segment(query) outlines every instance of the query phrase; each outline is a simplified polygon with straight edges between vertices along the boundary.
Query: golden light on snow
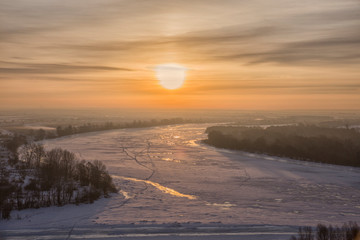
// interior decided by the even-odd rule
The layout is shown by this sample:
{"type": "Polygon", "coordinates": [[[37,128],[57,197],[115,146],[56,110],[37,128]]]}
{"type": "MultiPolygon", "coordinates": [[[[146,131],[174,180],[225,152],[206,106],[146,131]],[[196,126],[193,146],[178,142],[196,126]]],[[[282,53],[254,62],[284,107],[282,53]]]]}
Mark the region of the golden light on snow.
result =
{"type": "MultiPolygon", "coordinates": [[[[138,179],[129,177],[115,176],[111,176],[114,178],[118,178],[127,180],[131,181],[140,182],[146,183],[155,187],[161,191],[168,194],[178,197],[183,197],[193,200],[197,199],[196,196],[185,194],[180,193],[173,189],[166,187],[154,182],[147,180],[138,179]]],[[[126,197],[125,194],[124,196],[126,197]]]]}

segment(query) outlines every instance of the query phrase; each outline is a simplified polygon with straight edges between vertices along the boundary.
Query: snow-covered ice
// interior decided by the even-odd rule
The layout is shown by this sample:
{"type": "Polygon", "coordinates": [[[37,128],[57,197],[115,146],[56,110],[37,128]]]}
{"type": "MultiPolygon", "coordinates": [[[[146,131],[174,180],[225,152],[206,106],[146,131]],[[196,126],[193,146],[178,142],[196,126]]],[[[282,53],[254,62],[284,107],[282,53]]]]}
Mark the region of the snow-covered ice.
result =
{"type": "MultiPolygon", "coordinates": [[[[200,140],[206,138],[205,129],[208,125],[204,124],[186,124],[181,125],[136,129],[126,129],[76,135],[47,141],[43,144],[48,148],[61,147],[77,153],[79,157],[89,160],[101,160],[105,163],[117,186],[122,190],[110,198],[98,200],[93,204],[72,205],[20,211],[14,211],[12,215],[13,219],[0,224],[0,228],[6,237],[13,234],[21,228],[44,233],[44,240],[49,232],[54,231],[65,237],[72,228],[73,235],[89,229],[100,232],[95,229],[115,229],[120,226],[144,226],[156,228],[160,226],[168,228],[176,223],[191,229],[207,226],[214,227],[235,226],[242,229],[241,226],[259,226],[258,232],[264,231],[268,233],[281,232],[277,239],[288,239],[289,231],[296,231],[296,226],[310,225],[314,226],[319,223],[340,225],[348,221],[360,221],[360,169],[356,168],[306,162],[214,148],[201,143],[200,140]],[[270,224],[276,230],[269,231],[270,224]]],[[[232,239],[231,234],[221,239],[232,239]]],[[[257,236],[252,239],[267,239],[257,236]]],[[[160,237],[153,239],[167,239],[164,234],[164,238],[160,237]]],[[[197,235],[196,239],[203,239],[197,235]]],[[[205,239],[214,239],[209,236],[205,239]]]]}

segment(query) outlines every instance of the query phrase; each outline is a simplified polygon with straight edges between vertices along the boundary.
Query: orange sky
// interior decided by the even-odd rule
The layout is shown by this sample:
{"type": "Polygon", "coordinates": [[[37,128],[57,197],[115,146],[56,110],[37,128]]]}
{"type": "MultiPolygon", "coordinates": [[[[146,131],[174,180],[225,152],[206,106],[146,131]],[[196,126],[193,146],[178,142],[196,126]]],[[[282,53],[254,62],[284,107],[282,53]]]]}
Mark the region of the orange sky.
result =
{"type": "Polygon", "coordinates": [[[360,4],[357,0],[321,0],[317,1],[261,0],[247,1],[229,0],[219,1],[213,0],[173,1],[157,0],[118,1],[114,0],[45,1],[41,0],[0,1],[0,108],[67,108],[90,107],[121,108],[148,108],[265,109],[269,110],[300,109],[360,109],[360,20],[358,16],[360,4]],[[165,89],[159,83],[154,71],[156,66],[164,63],[178,63],[188,68],[186,81],[182,88],[174,90],[165,89]]]}

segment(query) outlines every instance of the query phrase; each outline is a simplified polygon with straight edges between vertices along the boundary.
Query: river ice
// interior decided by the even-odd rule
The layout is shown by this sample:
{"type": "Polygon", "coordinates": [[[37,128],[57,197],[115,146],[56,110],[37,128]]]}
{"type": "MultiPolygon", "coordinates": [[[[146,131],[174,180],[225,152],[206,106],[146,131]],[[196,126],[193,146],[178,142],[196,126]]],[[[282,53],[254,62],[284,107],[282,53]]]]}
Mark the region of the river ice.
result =
{"type": "Polygon", "coordinates": [[[3,224],[0,229],[15,230],[19,224],[28,228],[64,228],[74,226],[113,226],[121,224],[194,224],[259,225],[297,226],[306,225],[314,226],[319,223],[340,225],[348,221],[360,221],[360,168],[355,168],[306,162],[214,148],[201,143],[199,140],[206,139],[205,128],[209,125],[203,124],[187,124],[139,129],[126,129],[76,135],[47,141],[43,144],[48,148],[61,147],[74,152],[81,158],[88,160],[99,160],[104,161],[120,192],[107,199],[102,199],[92,204],[73,205],[32,210],[27,210],[13,213],[13,219],[3,224]]]}

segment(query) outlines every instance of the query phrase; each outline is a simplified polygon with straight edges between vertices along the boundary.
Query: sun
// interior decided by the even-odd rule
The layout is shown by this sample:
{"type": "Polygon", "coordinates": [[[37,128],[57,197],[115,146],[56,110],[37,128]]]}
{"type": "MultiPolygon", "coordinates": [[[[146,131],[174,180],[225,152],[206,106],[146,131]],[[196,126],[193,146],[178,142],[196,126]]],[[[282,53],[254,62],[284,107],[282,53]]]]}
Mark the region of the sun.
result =
{"type": "Polygon", "coordinates": [[[162,64],[158,65],[155,67],[156,75],[157,79],[158,79],[161,86],[167,89],[177,89],[181,87],[185,81],[187,68],[179,64],[173,63],[168,63],[166,64],[162,64]]]}

